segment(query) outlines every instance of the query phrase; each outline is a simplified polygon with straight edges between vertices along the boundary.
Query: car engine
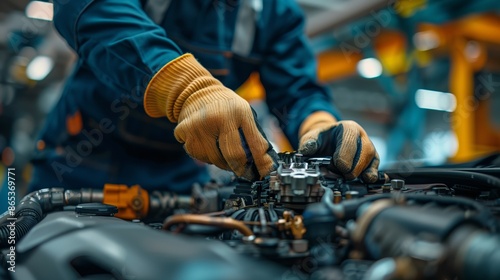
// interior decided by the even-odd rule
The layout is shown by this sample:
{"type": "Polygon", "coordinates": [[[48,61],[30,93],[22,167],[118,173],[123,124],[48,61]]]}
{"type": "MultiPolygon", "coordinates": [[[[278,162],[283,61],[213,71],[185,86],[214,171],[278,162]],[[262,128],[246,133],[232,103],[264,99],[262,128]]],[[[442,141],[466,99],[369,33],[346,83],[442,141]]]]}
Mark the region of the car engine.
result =
{"type": "Polygon", "coordinates": [[[279,168],[263,180],[252,182],[237,178],[225,185],[214,183],[193,186],[192,195],[182,195],[161,191],[147,191],[138,186],[106,185],[103,190],[87,189],[76,190],[52,188],[40,190],[25,196],[18,204],[14,212],[8,211],[1,216],[0,239],[3,266],[0,279],[285,279],[500,279],[500,238],[499,231],[500,189],[500,171],[497,154],[468,164],[435,167],[403,168],[381,172],[376,183],[368,184],[358,179],[349,181],[329,171],[330,158],[308,158],[296,153],[281,153],[279,168]],[[9,273],[13,261],[17,273],[9,273]]]}

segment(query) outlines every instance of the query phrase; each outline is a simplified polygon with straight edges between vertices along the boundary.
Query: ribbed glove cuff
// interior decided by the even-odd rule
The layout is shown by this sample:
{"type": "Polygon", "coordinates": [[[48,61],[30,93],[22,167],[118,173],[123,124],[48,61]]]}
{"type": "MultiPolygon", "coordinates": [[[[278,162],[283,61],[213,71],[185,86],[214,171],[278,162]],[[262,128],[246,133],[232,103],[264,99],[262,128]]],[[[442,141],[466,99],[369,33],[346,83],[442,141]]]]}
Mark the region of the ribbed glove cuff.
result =
{"type": "Polygon", "coordinates": [[[192,94],[201,90],[199,93],[207,91],[214,93],[218,91],[224,91],[222,84],[216,79],[196,60],[192,54],[185,54],[168,63],[157,72],[150,82],[145,92],[144,101],[144,107],[147,114],[152,117],[158,117],[167,116],[171,122],[178,122],[179,115],[183,106],[186,101],[192,94]]]}

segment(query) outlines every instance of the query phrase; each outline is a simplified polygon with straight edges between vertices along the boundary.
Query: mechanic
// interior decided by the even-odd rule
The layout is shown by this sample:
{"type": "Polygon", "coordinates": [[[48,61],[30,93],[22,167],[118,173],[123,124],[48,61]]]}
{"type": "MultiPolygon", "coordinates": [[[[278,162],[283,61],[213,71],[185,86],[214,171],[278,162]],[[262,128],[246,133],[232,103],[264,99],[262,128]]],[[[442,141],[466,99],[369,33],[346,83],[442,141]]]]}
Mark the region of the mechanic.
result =
{"type": "Polygon", "coordinates": [[[48,187],[81,188],[101,188],[107,183],[132,185],[139,184],[144,188],[188,192],[194,182],[206,183],[209,179],[206,162],[251,180],[262,178],[277,167],[277,155],[257,123],[255,114],[248,103],[234,92],[254,72],[258,72],[266,93],[266,102],[271,112],[279,117],[280,125],[294,148],[307,155],[330,155],[334,157],[332,169],[350,179],[360,176],[366,183],[376,180],[379,161],[377,152],[363,128],[353,121],[341,121],[327,89],[316,81],[315,59],[304,32],[304,17],[298,5],[291,0],[191,0],[187,1],[91,0],[54,0],[54,23],[56,28],[79,57],[76,67],[67,81],[60,100],[48,116],[37,143],[33,177],[30,190],[48,187]]]}

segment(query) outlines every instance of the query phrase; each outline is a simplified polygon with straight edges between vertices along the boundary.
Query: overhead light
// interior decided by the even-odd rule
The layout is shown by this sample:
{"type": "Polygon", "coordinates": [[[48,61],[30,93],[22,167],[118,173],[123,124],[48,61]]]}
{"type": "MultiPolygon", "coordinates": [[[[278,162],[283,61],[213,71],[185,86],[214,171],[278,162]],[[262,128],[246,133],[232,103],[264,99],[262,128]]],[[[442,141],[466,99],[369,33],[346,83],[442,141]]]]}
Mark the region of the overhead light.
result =
{"type": "Polygon", "coordinates": [[[439,45],[439,39],[435,32],[429,31],[421,31],[423,32],[418,32],[414,34],[413,39],[413,45],[414,43],[416,49],[420,51],[427,51],[438,47],[439,45]]]}
{"type": "Polygon", "coordinates": [[[54,63],[54,62],[50,57],[44,56],[37,56],[29,63],[26,69],[26,74],[29,79],[37,81],[43,80],[51,71],[53,67],[54,63]]]}
{"type": "Polygon", "coordinates": [[[41,20],[52,21],[53,17],[53,4],[51,3],[40,1],[31,1],[27,6],[25,11],[26,15],[28,18],[37,19],[41,20]]]}
{"type": "Polygon", "coordinates": [[[423,89],[417,89],[415,97],[415,101],[418,107],[424,109],[452,112],[456,109],[457,104],[456,97],[451,93],[442,92],[423,89]]]}
{"type": "Polygon", "coordinates": [[[375,58],[367,58],[359,61],[357,65],[357,70],[360,76],[364,77],[365,78],[375,78],[381,75],[382,73],[382,66],[379,60],[375,58]]]}

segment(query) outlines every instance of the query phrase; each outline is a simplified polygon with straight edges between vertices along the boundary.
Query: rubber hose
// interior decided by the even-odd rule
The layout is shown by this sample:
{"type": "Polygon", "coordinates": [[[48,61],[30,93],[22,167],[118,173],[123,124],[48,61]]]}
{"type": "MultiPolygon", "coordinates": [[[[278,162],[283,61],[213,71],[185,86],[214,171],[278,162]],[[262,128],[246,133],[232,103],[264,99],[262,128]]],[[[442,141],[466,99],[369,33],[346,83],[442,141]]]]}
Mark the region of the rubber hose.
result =
{"type": "Polygon", "coordinates": [[[458,184],[487,187],[495,189],[500,189],[500,179],[493,176],[476,172],[440,169],[423,169],[421,170],[417,169],[411,172],[403,173],[395,171],[386,171],[387,175],[392,178],[397,178],[404,179],[408,183],[419,183],[423,181],[430,181],[427,179],[432,179],[433,182],[447,183],[458,184]]]}
{"type": "MultiPolygon", "coordinates": [[[[15,221],[15,235],[16,242],[26,235],[39,221],[33,216],[22,216],[15,221]]],[[[8,240],[11,230],[5,225],[0,228],[0,248],[4,248],[9,246],[8,240]]]]}
{"type": "MultiPolygon", "coordinates": [[[[15,223],[15,227],[14,234],[16,241],[20,240],[23,236],[27,234],[39,221],[36,217],[36,215],[33,211],[33,214],[28,214],[27,212],[25,216],[18,217],[15,223]]],[[[8,226],[9,222],[0,227],[0,248],[8,247],[9,243],[8,242],[11,230],[8,226]]]]}
{"type": "MultiPolygon", "coordinates": [[[[36,224],[42,220],[42,210],[40,205],[38,201],[33,198],[23,200],[20,204],[15,216],[16,220],[11,221],[15,222],[15,228],[14,230],[16,242],[29,232],[36,224]]],[[[12,231],[9,227],[10,221],[8,221],[0,225],[0,248],[6,247],[11,244],[8,243],[9,237],[12,231]]]]}
{"type": "MultiPolygon", "coordinates": [[[[439,205],[444,206],[457,205],[468,209],[472,209],[477,212],[477,214],[485,218],[489,218],[493,219],[490,212],[483,205],[476,201],[470,199],[459,197],[455,197],[433,196],[417,194],[404,194],[403,197],[407,200],[411,200],[415,201],[420,204],[425,203],[433,202],[439,205]]],[[[357,211],[360,206],[366,203],[369,203],[381,199],[389,199],[395,196],[392,194],[380,194],[378,195],[369,196],[359,199],[357,199],[344,201],[339,205],[343,205],[344,211],[345,219],[355,219],[356,217],[357,211]]]]}
{"type": "MultiPolygon", "coordinates": [[[[8,210],[6,211],[0,215],[0,225],[2,225],[6,222],[9,220],[6,220],[10,217],[10,213],[12,213],[8,210]]],[[[21,198],[20,204],[24,201],[30,200],[31,198],[37,194],[40,190],[37,190],[25,195],[22,199],[21,198]]]]}

